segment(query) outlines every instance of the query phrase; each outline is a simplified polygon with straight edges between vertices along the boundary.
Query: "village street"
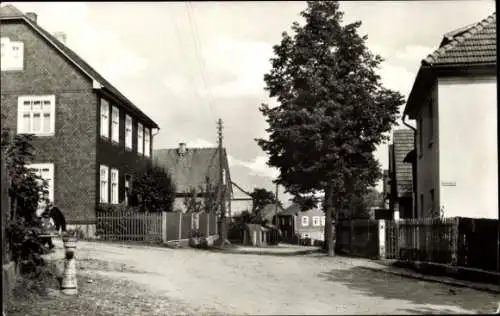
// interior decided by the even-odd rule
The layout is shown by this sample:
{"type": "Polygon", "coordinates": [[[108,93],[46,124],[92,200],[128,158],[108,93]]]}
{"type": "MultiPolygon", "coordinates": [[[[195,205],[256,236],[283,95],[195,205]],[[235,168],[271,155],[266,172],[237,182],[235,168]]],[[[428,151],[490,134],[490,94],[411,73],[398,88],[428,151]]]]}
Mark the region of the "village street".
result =
{"type": "MultiPolygon", "coordinates": [[[[114,313],[124,313],[130,315],[148,315],[217,313],[232,314],[396,314],[465,313],[492,312],[498,299],[495,295],[464,288],[457,288],[435,283],[430,283],[363,269],[349,264],[349,259],[344,257],[327,258],[320,254],[286,256],[280,255],[232,254],[190,249],[175,249],[81,241],[78,246],[77,253],[80,294],[70,305],[78,311],[78,305],[91,296],[92,302],[92,315],[110,315],[114,313]],[[106,280],[115,280],[122,298],[111,298],[112,290],[106,288],[114,283],[106,280]],[[133,300],[147,300],[148,309],[135,304],[133,300]]],[[[58,315],[54,308],[59,300],[69,300],[63,297],[57,297],[52,304],[46,306],[51,315],[58,315]]],[[[52,257],[63,258],[63,249],[60,243],[52,257]]]]}

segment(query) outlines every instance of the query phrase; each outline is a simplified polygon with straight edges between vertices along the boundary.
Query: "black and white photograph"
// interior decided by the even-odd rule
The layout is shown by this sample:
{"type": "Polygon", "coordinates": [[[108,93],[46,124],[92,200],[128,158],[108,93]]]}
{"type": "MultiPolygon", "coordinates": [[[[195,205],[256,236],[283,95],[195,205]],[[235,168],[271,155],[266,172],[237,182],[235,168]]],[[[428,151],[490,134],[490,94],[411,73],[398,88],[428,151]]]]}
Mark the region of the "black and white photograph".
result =
{"type": "Polygon", "coordinates": [[[499,142],[497,72],[496,1],[488,0],[348,1],[204,1],[54,2],[1,2],[0,9],[2,316],[297,315],[351,315],[500,314],[499,142]]]}

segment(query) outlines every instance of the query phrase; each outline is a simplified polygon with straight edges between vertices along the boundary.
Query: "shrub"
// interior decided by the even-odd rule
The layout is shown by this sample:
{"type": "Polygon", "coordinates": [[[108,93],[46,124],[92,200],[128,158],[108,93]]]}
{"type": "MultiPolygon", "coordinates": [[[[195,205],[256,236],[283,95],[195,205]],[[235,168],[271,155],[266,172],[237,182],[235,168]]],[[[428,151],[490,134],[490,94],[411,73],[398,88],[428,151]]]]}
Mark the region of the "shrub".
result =
{"type": "Polygon", "coordinates": [[[40,255],[44,251],[39,236],[41,229],[41,222],[35,216],[39,201],[41,197],[47,194],[47,182],[26,168],[26,164],[30,162],[33,157],[32,135],[17,135],[11,138],[8,130],[2,130],[1,140],[2,158],[5,157],[8,177],[8,191],[11,204],[10,216],[7,220],[7,224],[6,235],[13,260],[18,263],[22,272],[33,272],[38,273],[39,267],[45,263],[40,255]]]}
{"type": "Polygon", "coordinates": [[[145,172],[140,173],[135,176],[133,181],[131,195],[131,206],[137,206],[142,211],[157,212],[168,211],[172,211],[176,190],[175,186],[170,175],[161,168],[157,167],[148,167],[145,172]]]}

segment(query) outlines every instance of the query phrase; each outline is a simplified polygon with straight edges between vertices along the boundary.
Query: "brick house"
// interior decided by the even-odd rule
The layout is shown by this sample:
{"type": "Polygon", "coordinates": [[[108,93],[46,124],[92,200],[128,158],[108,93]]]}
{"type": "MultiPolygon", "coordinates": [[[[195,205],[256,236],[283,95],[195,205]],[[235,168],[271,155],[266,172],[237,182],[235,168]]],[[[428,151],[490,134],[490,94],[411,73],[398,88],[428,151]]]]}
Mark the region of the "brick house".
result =
{"type": "Polygon", "coordinates": [[[416,168],[416,202],[415,212],[418,217],[456,216],[482,218],[498,218],[498,144],[497,113],[496,12],[477,23],[446,33],[438,49],[422,61],[403,113],[403,122],[407,116],[417,123],[415,162],[416,168]]]}
{"type": "MultiPolygon", "coordinates": [[[[162,149],[154,150],[153,164],[162,168],[170,174],[176,187],[176,197],[174,203],[174,211],[186,212],[185,198],[191,196],[191,189],[196,189],[197,200],[202,202],[206,193],[207,184],[215,189],[219,186],[220,173],[219,148],[188,148],[185,143],[180,143],[178,148],[162,149]]],[[[224,148],[223,161],[223,182],[226,204],[226,217],[231,218],[231,199],[233,191],[226,150],[224,148]]]]}
{"type": "Polygon", "coordinates": [[[325,213],[319,208],[315,208],[305,211],[301,211],[299,205],[294,203],[279,214],[279,228],[281,231],[284,242],[295,243],[303,239],[309,238],[313,241],[315,240],[324,241],[325,213]]]}
{"type": "Polygon", "coordinates": [[[389,169],[387,175],[387,197],[389,201],[389,209],[394,211],[394,218],[413,218],[413,172],[411,162],[407,162],[407,157],[412,151],[414,147],[414,131],[410,129],[398,129],[393,132],[393,141],[389,148],[389,169]]]}
{"type": "Polygon", "coordinates": [[[6,116],[1,125],[19,134],[25,133],[34,134],[35,160],[30,167],[41,174],[49,183],[49,197],[65,214],[68,224],[84,225],[86,233],[92,235],[95,231],[95,210],[98,203],[119,203],[126,199],[126,188],[131,183],[128,175],[151,163],[153,129],[158,129],[157,124],[115,88],[65,44],[64,34],[53,36],[37,24],[37,16],[34,12],[24,14],[12,5],[7,5],[0,8],[1,60],[1,111],[6,116]]]}

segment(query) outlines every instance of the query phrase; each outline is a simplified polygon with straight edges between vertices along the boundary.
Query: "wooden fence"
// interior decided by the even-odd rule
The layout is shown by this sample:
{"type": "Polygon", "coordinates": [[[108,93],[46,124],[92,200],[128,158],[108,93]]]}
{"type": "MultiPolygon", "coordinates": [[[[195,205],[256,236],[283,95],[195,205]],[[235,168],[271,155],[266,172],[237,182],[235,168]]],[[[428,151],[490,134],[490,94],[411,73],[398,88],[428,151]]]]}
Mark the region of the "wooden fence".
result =
{"type": "Polygon", "coordinates": [[[458,218],[446,218],[442,219],[438,218],[434,219],[426,218],[421,219],[407,219],[397,221],[393,231],[390,233],[396,233],[397,239],[397,246],[393,249],[397,252],[395,257],[400,260],[419,261],[449,264],[455,265],[457,262],[458,238],[458,218]]]}
{"type": "Polygon", "coordinates": [[[105,213],[96,213],[96,234],[99,239],[114,241],[141,241],[153,243],[158,243],[183,240],[188,239],[192,236],[195,230],[199,232],[201,236],[209,236],[217,234],[217,220],[216,215],[211,213],[189,214],[184,214],[177,212],[165,212],[157,213],[126,211],[121,212],[105,213]]]}
{"type": "Polygon", "coordinates": [[[366,220],[343,220],[338,222],[337,229],[337,237],[336,246],[338,251],[351,255],[370,258],[379,258],[379,228],[378,230],[379,220],[366,220]]]}

